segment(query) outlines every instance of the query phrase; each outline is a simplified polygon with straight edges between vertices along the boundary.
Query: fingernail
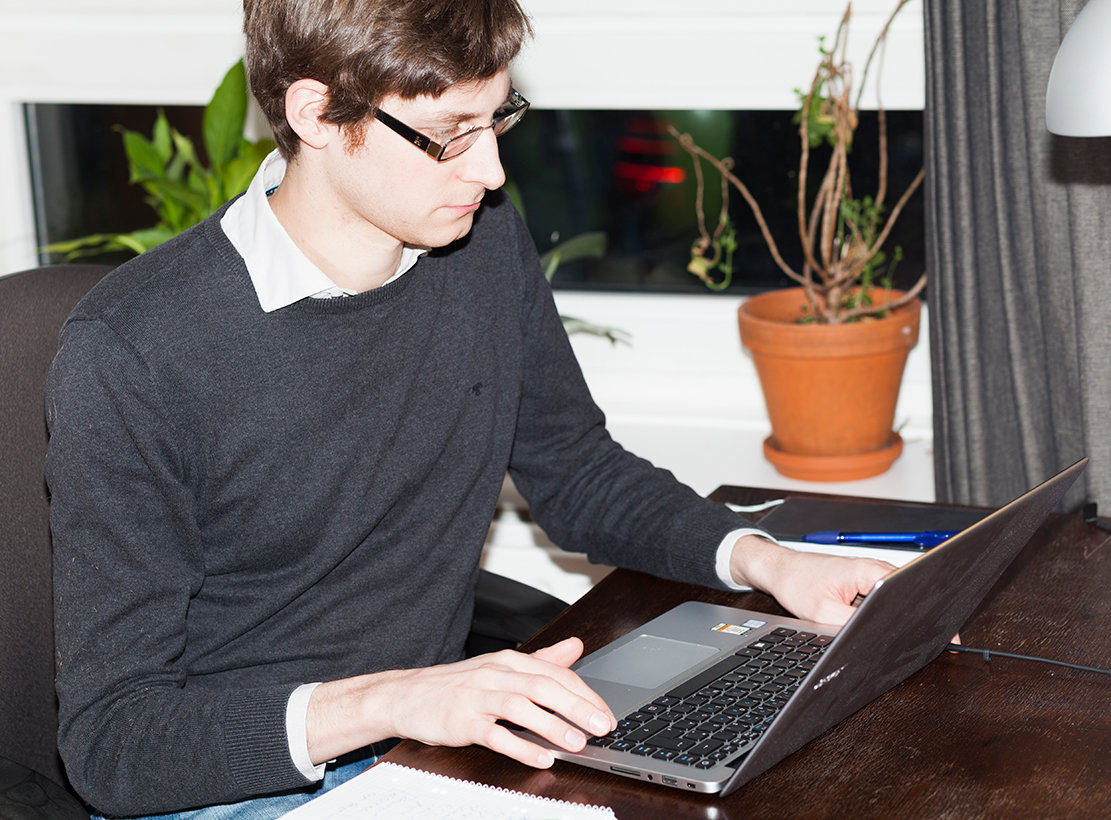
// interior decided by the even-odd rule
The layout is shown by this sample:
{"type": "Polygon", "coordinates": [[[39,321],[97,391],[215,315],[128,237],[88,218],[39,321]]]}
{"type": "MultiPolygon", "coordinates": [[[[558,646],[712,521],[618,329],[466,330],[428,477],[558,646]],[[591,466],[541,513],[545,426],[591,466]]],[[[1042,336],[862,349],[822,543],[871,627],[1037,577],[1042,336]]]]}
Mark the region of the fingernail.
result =
{"type": "Polygon", "coordinates": [[[554,757],[548,752],[543,752],[538,755],[537,761],[540,768],[550,768],[554,763],[554,757]]]}
{"type": "Polygon", "coordinates": [[[609,719],[600,713],[595,713],[590,720],[590,730],[596,735],[603,735],[608,733],[611,729],[612,724],[609,719]]]}

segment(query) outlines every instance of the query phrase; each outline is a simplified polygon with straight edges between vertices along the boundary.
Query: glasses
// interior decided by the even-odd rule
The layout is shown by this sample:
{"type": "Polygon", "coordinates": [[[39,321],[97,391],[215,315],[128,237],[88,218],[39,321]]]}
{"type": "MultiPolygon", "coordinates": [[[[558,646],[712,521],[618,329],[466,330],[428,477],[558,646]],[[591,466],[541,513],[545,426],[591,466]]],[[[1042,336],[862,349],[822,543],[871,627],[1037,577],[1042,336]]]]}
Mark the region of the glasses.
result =
{"type": "Polygon", "coordinates": [[[443,162],[459,156],[475,144],[484,130],[492,129],[495,136],[499,136],[510,130],[522,119],[530,104],[520,93],[513,89],[507,102],[494,113],[491,125],[471,129],[450,139],[441,145],[380,109],[375,109],[374,117],[388,127],[437,161],[443,162]]]}

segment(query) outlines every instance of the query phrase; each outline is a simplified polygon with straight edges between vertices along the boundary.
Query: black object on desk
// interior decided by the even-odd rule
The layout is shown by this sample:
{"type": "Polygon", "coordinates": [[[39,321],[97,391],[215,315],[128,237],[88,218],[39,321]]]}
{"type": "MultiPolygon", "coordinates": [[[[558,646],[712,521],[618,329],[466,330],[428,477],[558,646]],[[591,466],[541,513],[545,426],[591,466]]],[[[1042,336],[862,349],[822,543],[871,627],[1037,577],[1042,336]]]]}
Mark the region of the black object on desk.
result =
{"type": "Polygon", "coordinates": [[[922,504],[862,499],[844,500],[829,498],[791,497],[760,518],[757,525],[779,539],[787,541],[801,541],[806,535],[817,532],[835,530],[843,532],[897,532],[943,530],[963,530],[990,514],[990,509],[927,506],[922,504]]]}

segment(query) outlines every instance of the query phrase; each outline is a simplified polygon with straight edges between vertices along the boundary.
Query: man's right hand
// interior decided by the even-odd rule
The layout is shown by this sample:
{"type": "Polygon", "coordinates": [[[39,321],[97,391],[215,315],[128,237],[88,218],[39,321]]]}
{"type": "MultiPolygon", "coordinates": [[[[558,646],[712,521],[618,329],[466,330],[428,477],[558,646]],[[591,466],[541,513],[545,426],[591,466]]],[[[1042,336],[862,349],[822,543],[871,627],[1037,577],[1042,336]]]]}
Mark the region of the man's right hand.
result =
{"type": "Polygon", "coordinates": [[[600,736],[617,726],[612,710],[569,668],[583,653],[583,643],[574,637],[529,654],[506,650],[440,666],[382,672],[322,684],[313,692],[308,709],[308,741],[310,758],[317,764],[374,742],[397,736],[433,745],[460,746],[479,744],[533,767],[547,768],[555,761],[550,751],[513,733],[497,722],[502,719],[533,732],[556,746],[572,751],[582,750],[588,738],[576,726],[600,736]]]}

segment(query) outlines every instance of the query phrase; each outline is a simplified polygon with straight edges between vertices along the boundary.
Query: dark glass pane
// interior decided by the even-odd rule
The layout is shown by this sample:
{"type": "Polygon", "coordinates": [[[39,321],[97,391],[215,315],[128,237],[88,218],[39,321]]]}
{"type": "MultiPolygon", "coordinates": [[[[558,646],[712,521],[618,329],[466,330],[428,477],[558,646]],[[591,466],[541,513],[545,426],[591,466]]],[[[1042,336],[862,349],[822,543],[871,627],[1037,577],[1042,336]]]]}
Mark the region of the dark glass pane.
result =
{"type": "MultiPolygon", "coordinates": [[[[123,233],[155,225],[158,215],[146,204],[142,188],[129,183],[129,171],[119,128],[136,131],[149,138],[159,109],[155,106],[83,104],[28,104],[26,110],[33,191],[35,196],[37,242],[39,246],[98,233],[123,233]]],[[[171,125],[191,139],[201,152],[202,106],[163,106],[171,125]]],[[[113,263],[125,261],[131,254],[93,256],[90,261],[113,263]]],[[[63,261],[60,254],[40,254],[43,263],[63,261]]]]}
{"type": "MultiPolygon", "coordinates": [[[[562,264],[553,279],[557,287],[588,289],[633,289],[667,292],[703,292],[706,287],[686,270],[691,244],[699,235],[695,209],[695,181],[691,159],[667,132],[667,123],[693,135],[700,146],[717,156],[730,155],[736,160],[735,173],[753,193],[786,262],[797,269],[802,265],[795,206],[800,141],[790,111],[567,111],[533,110],[499,145],[506,170],[521,189],[528,225],[541,252],[581,232],[601,230],[608,236],[607,257],[562,264]]],[[[776,267],[747,205],[735,189],[730,191],[730,214],[736,226],[738,240],[731,291],[742,293],[790,284],[790,280],[776,267]]],[[[890,164],[887,203],[892,205],[922,166],[921,111],[887,112],[890,164]]],[[[920,190],[902,215],[886,247],[902,246],[905,258],[896,271],[896,285],[910,286],[923,270],[922,197],[920,190]]],[[[878,172],[876,112],[863,112],[851,163],[856,195],[876,192],[878,172]]],[[[705,162],[707,193],[705,211],[708,231],[714,232],[720,212],[720,176],[705,162]]],[[[823,168],[823,151],[812,152],[812,168],[823,168]]]]}

